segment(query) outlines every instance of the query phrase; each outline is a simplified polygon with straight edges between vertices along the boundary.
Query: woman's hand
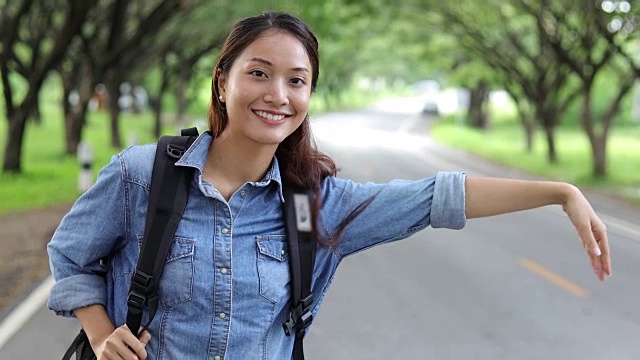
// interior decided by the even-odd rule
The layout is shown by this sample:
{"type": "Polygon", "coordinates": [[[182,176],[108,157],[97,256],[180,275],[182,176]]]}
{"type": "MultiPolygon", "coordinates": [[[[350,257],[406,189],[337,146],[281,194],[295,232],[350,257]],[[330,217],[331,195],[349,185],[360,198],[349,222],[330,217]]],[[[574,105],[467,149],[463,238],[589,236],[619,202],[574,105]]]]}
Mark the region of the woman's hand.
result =
{"type": "Polygon", "coordinates": [[[472,177],[467,177],[465,185],[465,214],[468,219],[489,216],[536,208],[547,205],[561,204],[576,229],[584,247],[587,252],[595,274],[602,280],[611,275],[610,254],[605,225],[598,217],[587,200],[578,188],[570,184],[562,182],[540,181],[532,181],[509,179],[472,177]]]}
{"type": "Polygon", "coordinates": [[[122,325],[96,346],[94,350],[97,360],[139,360],[146,359],[147,353],[145,348],[151,337],[148,331],[144,331],[140,336],[140,338],[136,338],[128,328],[126,325],[122,325]]]}
{"type": "Polygon", "coordinates": [[[573,191],[569,192],[565,202],[563,205],[563,209],[576,229],[581,240],[584,248],[587,252],[590,262],[596,275],[600,280],[604,281],[606,276],[611,276],[610,251],[607,238],[606,227],[596,214],[587,200],[578,188],[572,187],[573,191]]]}

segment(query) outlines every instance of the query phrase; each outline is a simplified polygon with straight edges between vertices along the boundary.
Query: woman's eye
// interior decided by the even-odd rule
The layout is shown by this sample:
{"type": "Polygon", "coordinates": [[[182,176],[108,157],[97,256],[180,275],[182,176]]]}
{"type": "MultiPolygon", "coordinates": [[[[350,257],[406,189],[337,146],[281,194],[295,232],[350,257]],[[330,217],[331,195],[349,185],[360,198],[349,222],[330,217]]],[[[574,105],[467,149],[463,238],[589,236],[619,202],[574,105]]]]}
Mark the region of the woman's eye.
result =
{"type": "Polygon", "coordinates": [[[254,70],[249,73],[251,74],[258,77],[266,77],[266,75],[263,71],[259,70],[254,70]]]}
{"type": "Polygon", "coordinates": [[[299,85],[304,85],[305,83],[304,79],[300,78],[294,78],[292,80],[291,78],[291,82],[294,84],[299,85]]]}

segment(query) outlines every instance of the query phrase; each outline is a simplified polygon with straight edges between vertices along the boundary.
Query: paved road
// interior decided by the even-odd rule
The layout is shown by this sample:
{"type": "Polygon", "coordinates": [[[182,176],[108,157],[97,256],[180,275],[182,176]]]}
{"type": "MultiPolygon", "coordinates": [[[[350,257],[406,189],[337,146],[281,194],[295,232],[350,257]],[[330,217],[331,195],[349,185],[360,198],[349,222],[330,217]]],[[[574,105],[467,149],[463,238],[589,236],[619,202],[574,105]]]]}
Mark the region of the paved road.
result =
{"type": "MultiPolygon", "coordinates": [[[[614,258],[614,276],[601,284],[591,272],[576,235],[559,208],[555,207],[470,221],[462,231],[428,229],[404,241],[375,248],[346,259],[340,268],[306,343],[308,359],[523,359],[640,359],[640,312],[638,308],[640,292],[640,227],[636,225],[640,210],[598,194],[587,194],[608,225],[614,258]]],[[[427,138],[428,120],[414,115],[415,103],[387,103],[372,109],[346,114],[330,114],[317,119],[314,128],[320,147],[334,156],[343,170],[342,175],[356,180],[382,182],[395,178],[415,179],[433,175],[438,170],[464,170],[471,175],[501,175],[519,177],[523,175],[441,147],[427,138]]],[[[44,358],[58,358],[78,328],[73,322],[57,318],[41,307],[30,320],[0,351],[0,360],[44,358]]]]}

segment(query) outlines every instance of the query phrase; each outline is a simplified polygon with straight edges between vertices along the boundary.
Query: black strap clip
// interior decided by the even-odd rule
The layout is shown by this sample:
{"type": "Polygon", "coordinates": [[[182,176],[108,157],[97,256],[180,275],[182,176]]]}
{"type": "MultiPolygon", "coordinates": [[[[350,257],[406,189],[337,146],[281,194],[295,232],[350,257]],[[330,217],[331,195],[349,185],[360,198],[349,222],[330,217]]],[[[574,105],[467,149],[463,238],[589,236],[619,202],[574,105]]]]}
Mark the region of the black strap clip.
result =
{"type": "Polygon", "coordinates": [[[309,294],[309,296],[298,303],[290,312],[288,317],[283,324],[283,327],[286,335],[289,336],[294,332],[291,331],[295,328],[299,332],[304,332],[311,324],[313,320],[313,316],[311,312],[311,306],[313,302],[313,294],[309,294]]]}
{"type": "Polygon", "coordinates": [[[127,303],[128,309],[132,314],[136,315],[141,314],[146,301],[146,297],[135,291],[130,291],[128,295],[127,303]]]}
{"type": "Polygon", "coordinates": [[[140,314],[147,303],[147,301],[152,301],[159,296],[154,280],[152,276],[136,269],[132,277],[131,289],[128,295],[127,302],[130,311],[134,314],[140,314]]]}
{"type": "Polygon", "coordinates": [[[137,290],[143,291],[148,293],[155,288],[155,283],[153,280],[153,276],[145,273],[137,269],[136,269],[132,277],[132,285],[135,285],[137,290]]]}
{"type": "Polygon", "coordinates": [[[168,144],[167,147],[167,152],[168,156],[174,159],[178,160],[182,157],[186,150],[185,147],[173,144],[168,144]]]}

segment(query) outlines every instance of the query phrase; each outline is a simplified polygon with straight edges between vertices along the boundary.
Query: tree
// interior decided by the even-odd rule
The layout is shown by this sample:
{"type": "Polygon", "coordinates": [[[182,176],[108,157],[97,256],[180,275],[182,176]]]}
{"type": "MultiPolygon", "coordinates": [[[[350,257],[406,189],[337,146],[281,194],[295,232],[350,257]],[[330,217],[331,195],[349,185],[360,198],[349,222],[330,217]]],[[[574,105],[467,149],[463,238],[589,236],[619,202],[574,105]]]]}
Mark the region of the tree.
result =
{"type": "Polygon", "coordinates": [[[48,73],[61,62],[71,41],[79,31],[85,20],[87,12],[94,6],[97,0],[78,0],[42,2],[34,2],[30,0],[25,0],[8,6],[2,17],[2,31],[1,42],[3,51],[0,55],[0,70],[2,78],[7,119],[9,123],[3,166],[4,172],[20,172],[22,147],[27,118],[37,109],[38,94],[48,73]],[[26,87],[26,93],[20,101],[14,98],[16,94],[16,84],[18,75],[23,78],[22,84],[26,87]],[[52,19],[43,21],[41,17],[44,12],[52,19]]]}
{"type": "MultiPolygon", "coordinates": [[[[184,127],[185,115],[189,103],[192,99],[189,95],[194,92],[189,91],[189,85],[197,72],[202,72],[197,63],[215,50],[221,47],[232,21],[233,16],[229,16],[233,8],[209,4],[205,6],[199,3],[193,10],[177,15],[156,37],[157,43],[153,45],[157,59],[157,68],[160,80],[153,91],[152,104],[155,119],[154,134],[158,138],[161,133],[162,98],[171,89],[177,104],[176,125],[179,129],[184,127]],[[208,25],[213,22],[220,25],[212,28],[208,25]],[[183,25],[189,23],[188,28],[183,25]]],[[[206,72],[209,76],[215,64],[213,58],[206,66],[206,72]]]]}
{"type": "MultiPolygon", "coordinates": [[[[492,1],[479,4],[469,2],[464,7],[442,4],[437,8],[442,17],[441,27],[456,36],[459,44],[471,54],[479,58],[499,73],[504,85],[518,105],[519,113],[527,112],[529,103],[533,105],[536,122],[542,126],[546,134],[549,162],[556,163],[557,159],[554,131],[567,107],[578,95],[577,90],[571,88],[569,80],[569,70],[564,66],[560,66],[550,46],[541,38],[540,29],[533,18],[512,5],[499,1],[492,1]]],[[[525,129],[528,144],[532,143],[533,128],[528,116],[522,116],[522,123],[525,129]]]]}
{"type": "Polygon", "coordinates": [[[635,28],[639,17],[631,11],[638,13],[638,6],[632,8],[630,3],[625,2],[628,6],[625,17],[610,15],[601,7],[610,2],[604,1],[597,3],[591,0],[567,0],[558,2],[519,0],[521,7],[535,17],[543,40],[552,48],[560,62],[570,70],[579,80],[582,98],[581,123],[591,145],[593,164],[593,175],[603,178],[607,173],[606,150],[608,134],[623,99],[630,91],[636,79],[640,77],[640,63],[629,54],[630,39],[638,37],[639,31],[635,28]],[[608,76],[616,76],[618,87],[610,97],[606,98],[605,111],[597,115],[594,104],[594,86],[598,78],[608,76]]]}

